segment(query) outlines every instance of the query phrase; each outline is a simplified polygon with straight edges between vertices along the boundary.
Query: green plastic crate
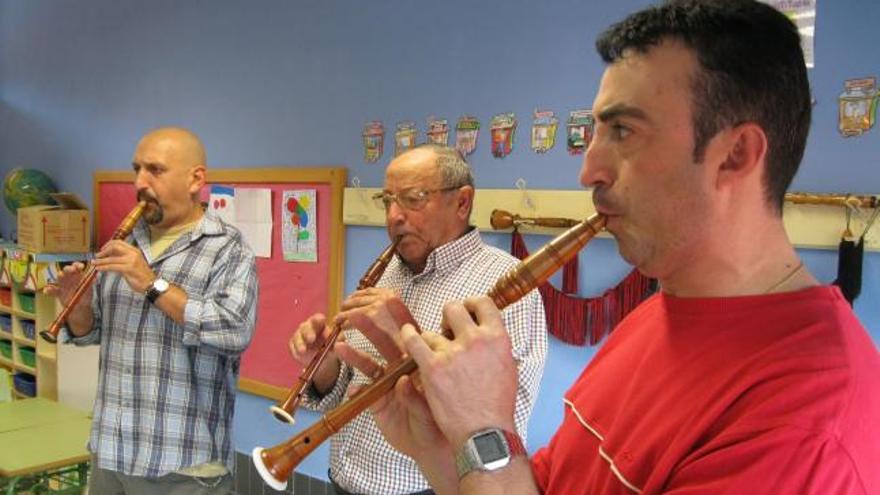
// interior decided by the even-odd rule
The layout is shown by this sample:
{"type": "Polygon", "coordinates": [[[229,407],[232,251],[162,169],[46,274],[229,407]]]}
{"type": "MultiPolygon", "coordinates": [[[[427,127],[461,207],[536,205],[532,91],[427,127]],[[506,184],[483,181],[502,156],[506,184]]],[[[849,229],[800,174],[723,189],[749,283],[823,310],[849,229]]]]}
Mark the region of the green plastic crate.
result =
{"type": "Polygon", "coordinates": [[[0,355],[7,359],[12,359],[12,342],[7,340],[0,340],[0,355]]]}
{"type": "Polygon", "coordinates": [[[22,310],[29,313],[35,313],[35,298],[34,294],[26,293],[19,293],[19,303],[22,310]]]}
{"type": "Polygon", "coordinates": [[[19,347],[19,355],[21,360],[23,364],[31,368],[35,368],[35,349],[28,347],[19,347]]]}

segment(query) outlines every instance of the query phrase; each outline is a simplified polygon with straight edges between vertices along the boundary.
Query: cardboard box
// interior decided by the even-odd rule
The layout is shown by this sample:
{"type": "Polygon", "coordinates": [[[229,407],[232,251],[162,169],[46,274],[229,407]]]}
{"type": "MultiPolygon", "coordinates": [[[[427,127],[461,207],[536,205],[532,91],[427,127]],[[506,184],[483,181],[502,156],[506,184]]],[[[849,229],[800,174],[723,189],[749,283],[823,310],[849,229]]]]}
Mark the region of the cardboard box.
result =
{"type": "Polygon", "coordinates": [[[90,248],[90,231],[89,211],[83,202],[72,193],[57,193],[51,195],[58,205],[39,205],[21,208],[17,209],[18,243],[21,248],[33,252],[50,252],[54,253],[75,252],[88,252],[90,248]]]}

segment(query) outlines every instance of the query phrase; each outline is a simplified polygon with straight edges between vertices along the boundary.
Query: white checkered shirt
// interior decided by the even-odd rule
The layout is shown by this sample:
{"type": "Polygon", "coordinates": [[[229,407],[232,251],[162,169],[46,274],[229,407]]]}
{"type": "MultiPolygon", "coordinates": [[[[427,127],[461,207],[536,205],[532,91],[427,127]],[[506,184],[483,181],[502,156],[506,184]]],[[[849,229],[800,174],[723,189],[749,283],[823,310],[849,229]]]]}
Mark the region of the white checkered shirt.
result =
{"type": "MultiPolygon", "coordinates": [[[[448,302],[486,293],[503,274],[520,262],[504,251],[484,244],[477,230],[473,229],[460,238],[436,249],[429,255],[424,271],[416,276],[395,256],[377,286],[396,289],[423,331],[439,331],[443,305],[448,302]]],[[[414,460],[393,449],[384,439],[367,410],[332,437],[330,467],[332,479],[349,492],[374,495],[405,494],[429,489],[414,460]]],[[[547,334],[544,310],[538,291],[533,291],[521,300],[503,311],[504,322],[511,336],[514,356],[518,364],[519,383],[516,402],[515,419],[518,432],[525,441],[528,419],[536,399],[547,349],[547,334]]],[[[371,379],[348,366],[342,366],[335,387],[324,397],[309,396],[302,403],[311,408],[325,410],[338,406],[349,388],[370,383],[371,379]]],[[[358,331],[347,331],[347,343],[380,359],[372,345],[358,331]]]]}
{"type": "MultiPolygon", "coordinates": [[[[144,294],[134,292],[119,274],[107,272],[98,277],[93,301],[94,325],[91,333],[71,340],[78,345],[101,344],[98,387],[89,446],[101,468],[137,476],[158,477],[180,469],[213,461],[223,463],[231,473],[234,467],[231,429],[240,357],[253,336],[258,288],[254,256],[238,230],[207,213],[193,230],[182,235],[157,258],[144,254],[152,271],[187,292],[184,325],[179,325],[145,298],[144,294]]],[[[133,233],[134,245],[150,246],[149,229],[140,221],[133,233]]]]}

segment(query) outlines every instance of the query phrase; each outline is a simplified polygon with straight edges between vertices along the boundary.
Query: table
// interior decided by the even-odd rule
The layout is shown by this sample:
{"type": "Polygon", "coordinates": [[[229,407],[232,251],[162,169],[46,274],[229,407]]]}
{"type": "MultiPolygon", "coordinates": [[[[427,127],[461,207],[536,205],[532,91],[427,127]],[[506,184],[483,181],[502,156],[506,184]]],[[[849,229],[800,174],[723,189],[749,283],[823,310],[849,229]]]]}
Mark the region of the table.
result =
{"type": "Polygon", "coordinates": [[[87,466],[90,456],[86,446],[91,428],[91,420],[86,413],[43,398],[34,398],[0,404],[0,445],[4,446],[0,451],[0,489],[9,495],[22,491],[37,493],[81,493],[87,479],[87,466]]]}

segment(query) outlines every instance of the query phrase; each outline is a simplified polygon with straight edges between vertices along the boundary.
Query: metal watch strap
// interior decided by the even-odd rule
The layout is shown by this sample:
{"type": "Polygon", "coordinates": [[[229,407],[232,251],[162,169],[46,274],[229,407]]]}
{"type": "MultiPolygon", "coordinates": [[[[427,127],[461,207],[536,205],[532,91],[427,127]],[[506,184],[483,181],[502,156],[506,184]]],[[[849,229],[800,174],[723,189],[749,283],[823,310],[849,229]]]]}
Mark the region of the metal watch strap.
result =
{"type": "Polygon", "coordinates": [[[507,465],[514,457],[528,454],[519,434],[498,428],[490,428],[474,433],[468,440],[455,454],[456,469],[460,479],[471,472],[476,470],[487,471],[498,469],[507,465]],[[493,468],[485,466],[480,458],[477,457],[477,453],[473,441],[475,437],[491,432],[496,432],[500,433],[505,445],[508,455],[507,461],[502,465],[493,468]]]}

